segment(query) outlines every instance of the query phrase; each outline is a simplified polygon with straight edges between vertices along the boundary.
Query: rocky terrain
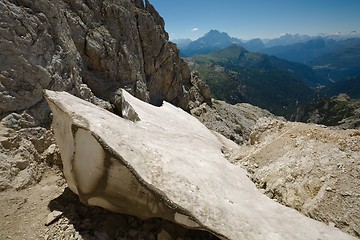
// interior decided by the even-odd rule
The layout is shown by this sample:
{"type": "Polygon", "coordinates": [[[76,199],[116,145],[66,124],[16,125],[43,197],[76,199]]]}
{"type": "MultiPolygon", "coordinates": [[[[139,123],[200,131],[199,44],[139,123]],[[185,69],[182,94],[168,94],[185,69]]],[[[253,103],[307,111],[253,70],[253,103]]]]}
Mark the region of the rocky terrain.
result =
{"type": "Polygon", "coordinates": [[[66,183],[60,170],[46,168],[39,183],[32,187],[19,191],[8,190],[0,193],[0,198],[3,204],[8,206],[0,208],[0,223],[2,227],[0,233],[0,239],[53,240],[93,240],[97,239],[102,240],[146,239],[150,240],[161,239],[196,239],[200,240],[219,239],[206,232],[191,230],[182,227],[165,220],[154,218],[145,221],[133,216],[113,213],[98,207],[89,207],[80,202],[79,197],[72,192],[66,187],[66,183]]]}
{"type": "Polygon", "coordinates": [[[0,48],[0,118],[3,126],[1,130],[3,137],[1,147],[3,155],[1,178],[1,190],[11,187],[18,189],[35,182],[38,178],[38,163],[49,161],[56,150],[50,129],[50,110],[43,98],[43,89],[49,89],[68,92],[96,104],[121,116],[121,95],[119,89],[123,88],[144,101],[159,105],[165,100],[187,110],[209,101],[211,96],[208,87],[196,78],[192,78],[190,71],[184,61],[180,59],[175,45],[168,41],[168,37],[164,29],[164,21],[149,2],[124,0],[119,2],[109,1],[5,1],[0,2],[1,24],[0,48]],[[12,183],[18,174],[30,176],[28,183],[12,183]]]}
{"type": "MultiPolygon", "coordinates": [[[[124,88],[137,97],[155,105],[160,105],[165,100],[187,110],[210,100],[210,90],[198,79],[193,78],[186,64],[182,61],[174,44],[168,41],[168,36],[164,29],[164,21],[149,2],[140,0],[104,1],[86,1],[70,0],[48,1],[6,0],[0,2],[0,166],[0,189],[1,199],[8,208],[1,208],[1,224],[0,239],[68,239],[73,235],[74,239],[90,239],[89,235],[75,235],[74,222],[68,222],[61,233],[58,228],[51,232],[51,226],[45,227],[44,222],[49,211],[49,201],[57,198],[65,188],[61,171],[62,167],[59,151],[50,128],[51,119],[50,110],[43,97],[43,89],[66,91],[120,115],[120,98],[119,89],[124,88]],[[57,187],[59,180],[61,187],[57,187]]],[[[156,221],[154,233],[155,238],[160,233],[162,228],[156,221]]],[[[137,234],[126,235],[129,227],[119,235],[135,239],[137,234]]],[[[95,230],[91,232],[93,239],[97,228],[99,223],[93,225],[95,230]]],[[[89,214],[80,216],[80,220],[91,215],[89,209],[89,214]]],[[[77,201],[76,206],[85,207],[77,201]]],[[[69,219],[63,213],[62,219],[69,219]]],[[[185,229],[183,235],[187,237],[185,229]]]]}
{"type": "MultiPolygon", "coordinates": [[[[221,101],[213,100],[212,108],[204,105],[192,110],[193,114],[209,128],[222,134],[228,138],[240,144],[239,148],[233,147],[231,151],[226,151],[225,154],[232,163],[240,165],[247,170],[249,176],[266,195],[282,204],[294,208],[308,216],[335,226],[359,238],[360,224],[359,214],[360,204],[359,196],[360,162],[359,148],[360,144],[360,130],[342,130],[349,121],[345,119],[336,125],[329,128],[322,125],[288,122],[282,118],[276,117],[266,111],[248,104],[241,104],[231,105],[221,101]],[[236,129],[243,129],[237,132],[236,129]]],[[[343,101],[353,107],[355,102],[342,95],[331,101],[343,101]]],[[[326,120],[330,118],[322,118],[326,120]]]]}
{"type": "Polygon", "coordinates": [[[355,129],[360,127],[360,100],[356,99],[351,99],[348,95],[344,94],[340,94],[336,96],[329,99],[317,99],[313,101],[313,102],[298,109],[294,115],[292,116],[292,120],[295,121],[320,124],[328,126],[331,126],[342,129],[355,129]]]}
{"type": "Polygon", "coordinates": [[[207,127],[212,130],[221,134],[227,138],[240,145],[247,142],[249,139],[252,128],[260,118],[267,117],[285,120],[283,117],[278,117],[272,114],[268,111],[252,105],[247,103],[240,103],[233,105],[227,103],[223,101],[212,99],[212,103],[211,106],[205,103],[191,110],[192,115],[196,117],[207,127]]]}
{"type": "MultiPolygon", "coordinates": [[[[74,0],[48,1],[5,0],[0,3],[1,20],[0,51],[2,55],[0,66],[0,114],[23,110],[38,109],[43,107],[42,89],[63,90],[116,112],[117,106],[117,90],[122,87],[137,97],[152,104],[159,105],[165,100],[185,109],[189,109],[193,83],[189,70],[184,61],[179,58],[178,50],[174,44],[168,41],[168,36],[164,29],[164,21],[148,1],[123,0],[118,2],[110,1],[78,1],[74,0]]],[[[37,116],[40,122],[45,120],[37,116]]]]}
{"type": "Polygon", "coordinates": [[[45,95],[53,114],[53,130],[62,158],[64,175],[71,190],[78,195],[81,201],[87,205],[100,206],[111,211],[134,215],[144,219],[157,217],[171,221],[191,229],[203,230],[221,238],[230,240],[245,239],[273,240],[302,239],[306,240],[355,239],[333,227],[311,219],[292,209],[281,205],[271,200],[258,190],[242,168],[228,162],[222,151],[228,145],[226,140],[213,133],[191,115],[168,103],[158,107],[145,103],[122,90],[123,101],[122,118],[88,102],[63,92],[55,92],[47,90],[45,95]]]}
{"type": "Polygon", "coordinates": [[[0,3],[0,200],[3,204],[0,208],[0,239],[157,239],[161,240],[182,239],[218,239],[207,232],[186,229],[182,226],[157,218],[145,221],[133,216],[112,213],[100,208],[85,206],[68,187],[64,179],[61,158],[50,125],[52,118],[49,108],[43,97],[43,89],[66,91],[122,116],[122,98],[120,88],[124,88],[138,98],[158,106],[165,100],[192,113],[211,129],[219,132],[238,143],[246,143],[238,150],[234,143],[232,151],[224,149],[230,161],[247,169],[249,175],[268,196],[283,204],[294,208],[311,217],[359,237],[359,148],[359,130],[331,130],[315,125],[285,122],[281,119],[275,118],[266,111],[244,104],[232,106],[220,101],[212,100],[209,89],[196,75],[192,75],[164,30],[164,21],[148,1],[136,0],[93,0],[89,1],[81,0],[5,0],[0,3]]]}
{"type": "Polygon", "coordinates": [[[266,195],[287,206],[294,208],[310,217],[337,227],[355,236],[360,237],[360,197],[360,187],[359,183],[360,175],[360,130],[336,130],[317,125],[282,121],[269,118],[263,118],[253,127],[248,144],[243,145],[231,155],[230,161],[247,169],[249,176],[266,195]]]}

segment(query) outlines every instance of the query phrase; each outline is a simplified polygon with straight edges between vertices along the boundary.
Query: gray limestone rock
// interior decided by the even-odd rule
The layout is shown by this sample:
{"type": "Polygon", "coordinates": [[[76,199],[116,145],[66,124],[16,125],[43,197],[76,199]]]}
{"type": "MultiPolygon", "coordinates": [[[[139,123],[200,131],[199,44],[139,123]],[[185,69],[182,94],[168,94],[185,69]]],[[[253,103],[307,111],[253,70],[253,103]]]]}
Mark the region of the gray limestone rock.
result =
{"type": "Polygon", "coordinates": [[[52,166],[55,164],[59,165],[59,159],[60,159],[57,147],[53,143],[54,139],[51,131],[41,127],[19,127],[23,124],[18,124],[22,118],[22,115],[10,114],[0,122],[0,179],[3,179],[1,184],[0,191],[10,188],[21,189],[26,188],[35,184],[40,180],[43,165],[40,163],[45,162],[52,166]],[[16,119],[16,124],[14,125],[12,120],[16,119]]]}
{"type": "MultiPolygon", "coordinates": [[[[42,93],[43,89],[49,89],[68,92],[110,110],[114,109],[112,97],[120,87],[125,89],[138,98],[156,105],[161,105],[163,100],[170,102],[188,111],[190,100],[188,92],[192,85],[188,67],[180,57],[176,45],[168,41],[168,35],[164,29],[164,21],[149,1],[134,0],[108,1],[62,0],[58,1],[46,0],[5,0],[0,2],[0,22],[1,26],[0,43],[0,114],[16,112],[39,106],[44,109],[42,93]]],[[[42,110],[37,107],[35,111],[29,113],[34,117],[42,110]]],[[[46,119],[41,118],[36,124],[44,124],[46,119]]]]}
{"type": "Polygon", "coordinates": [[[45,224],[47,226],[51,224],[60,218],[63,214],[63,212],[55,210],[51,212],[50,212],[47,217],[45,224]]]}
{"type": "Polygon", "coordinates": [[[2,191],[8,189],[11,185],[8,179],[5,178],[0,176],[0,191],[2,191]]]}
{"type": "Polygon", "coordinates": [[[360,237],[360,187],[359,183],[360,175],[360,130],[337,130],[318,125],[281,121],[270,118],[262,118],[253,126],[248,143],[243,145],[233,153],[231,159],[233,163],[238,164],[247,169],[250,177],[265,194],[280,203],[293,208],[314,219],[322,221],[330,225],[334,225],[343,231],[351,234],[356,237],[360,237]]]}
{"type": "Polygon", "coordinates": [[[20,190],[25,188],[36,183],[37,181],[37,173],[36,173],[34,168],[28,168],[19,172],[15,178],[12,183],[12,187],[16,189],[16,190],[20,190]]]}
{"type": "Polygon", "coordinates": [[[210,107],[209,104],[202,104],[199,106],[191,109],[191,113],[196,117],[206,126],[210,129],[219,133],[220,133],[229,139],[240,145],[247,142],[249,139],[252,128],[260,118],[267,117],[276,119],[282,119],[281,117],[277,117],[272,114],[266,110],[257,107],[246,103],[239,103],[235,105],[232,105],[225,102],[213,99],[210,107]]]}

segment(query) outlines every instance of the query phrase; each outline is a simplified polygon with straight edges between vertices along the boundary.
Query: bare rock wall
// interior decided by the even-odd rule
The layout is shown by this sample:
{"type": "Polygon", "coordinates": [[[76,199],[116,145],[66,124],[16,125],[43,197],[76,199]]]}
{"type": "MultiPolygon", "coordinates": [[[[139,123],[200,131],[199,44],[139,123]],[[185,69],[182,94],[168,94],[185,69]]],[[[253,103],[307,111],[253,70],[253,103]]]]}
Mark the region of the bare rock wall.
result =
{"type": "Polygon", "coordinates": [[[116,110],[112,100],[120,86],[142,100],[161,106],[163,99],[186,110],[189,109],[190,96],[189,91],[192,85],[190,71],[181,58],[175,44],[169,42],[168,35],[164,30],[164,21],[149,2],[125,0],[118,1],[108,0],[103,1],[97,0],[88,1],[82,0],[59,0],[55,1],[45,0],[6,0],[0,2],[0,51],[1,55],[0,62],[0,114],[28,109],[43,101],[42,89],[63,90],[111,110],[116,110]]]}

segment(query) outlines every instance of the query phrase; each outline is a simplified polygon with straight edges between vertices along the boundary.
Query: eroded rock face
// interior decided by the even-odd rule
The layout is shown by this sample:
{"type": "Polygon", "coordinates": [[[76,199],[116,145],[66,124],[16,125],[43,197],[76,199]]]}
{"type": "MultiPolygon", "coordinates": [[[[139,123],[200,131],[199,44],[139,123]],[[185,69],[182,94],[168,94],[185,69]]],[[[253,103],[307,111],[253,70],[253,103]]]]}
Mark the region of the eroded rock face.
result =
{"type": "Polygon", "coordinates": [[[200,106],[196,107],[191,110],[192,115],[199,119],[205,126],[214,131],[220,133],[227,138],[240,145],[246,143],[249,139],[252,128],[256,123],[260,119],[266,117],[273,119],[284,119],[284,118],[275,116],[268,111],[257,107],[247,103],[239,103],[235,105],[232,105],[225,102],[214,99],[212,99],[211,107],[209,104],[201,104],[200,106]]]}
{"type": "Polygon", "coordinates": [[[34,107],[42,101],[42,89],[49,89],[66,91],[108,109],[116,110],[112,100],[118,89],[122,87],[138,98],[159,106],[165,100],[185,109],[189,108],[190,96],[188,92],[192,85],[190,72],[186,64],[180,59],[176,45],[168,41],[168,36],[164,29],[164,22],[149,1],[127,0],[115,1],[107,0],[103,1],[67,0],[54,1],[50,0],[5,0],[0,2],[0,21],[1,25],[0,44],[0,114],[23,110],[34,107]]]}
{"type": "Polygon", "coordinates": [[[125,91],[121,92],[125,100],[137,114],[139,120],[135,121],[121,118],[103,109],[65,93],[46,91],[46,98],[54,114],[53,127],[56,139],[59,146],[64,167],[64,174],[71,190],[78,194],[84,203],[103,207],[113,211],[135,215],[142,218],[160,217],[191,228],[206,230],[223,239],[354,239],[354,238],[334,228],[306,217],[294,210],[285,207],[264,196],[247,177],[244,170],[229,163],[221,153],[222,145],[214,135],[196,119],[180,109],[165,102],[162,107],[156,107],[145,103],[133,97],[125,91]]]}
{"type": "MultiPolygon", "coordinates": [[[[20,142],[26,141],[30,138],[24,133],[35,131],[48,132],[51,121],[49,108],[42,94],[43,89],[66,91],[121,116],[123,109],[122,105],[121,88],[125,88],[136,97],[159,106],[165,100],[186,110],[192,107],[193,95],[197,94],[199,82],[192,82],[190,72],[185,62],[180,59],[175,45],[168,41],[168,36],[164,29],[164,21],[148,1],[136,0],[91,0],[3,0],[0,4],[0,138],[13,139],[20,142]],[[11,132],[5,136],[1,135],[7,128],[11,132]]],[[[0,169],[0,190],[10,188],[20,171],[7,163],[0,169]]],[[[28,160],[29,166],[34,166],[31,176],[38,176],[38,156],[43,154],[43,150],[26,152],[23,158],[28,160]]],[[[0,141],[0,153],[11,162],[11,156],[17,155],[17,148],[3,148],[0,141]]],[[[45,140],[37,145],[50,146],[45,140]]],[[[51,165],[57,161],[45,160],[51,165]]],[[[31,185],[37,182],[31,177],[31,185]]],[[[208,97],[201,97],[205,102],[208,97]]]]}

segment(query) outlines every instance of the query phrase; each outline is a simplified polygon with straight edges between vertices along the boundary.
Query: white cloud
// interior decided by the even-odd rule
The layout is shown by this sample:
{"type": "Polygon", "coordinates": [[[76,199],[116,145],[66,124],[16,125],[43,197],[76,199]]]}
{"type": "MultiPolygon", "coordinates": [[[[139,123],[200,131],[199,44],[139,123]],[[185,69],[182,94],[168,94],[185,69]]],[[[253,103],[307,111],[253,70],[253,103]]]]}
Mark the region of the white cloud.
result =
{"type": "Polygon", "coordinates": [[[194,28],[190,31],[195,32],[199,30],[199,28],[194,27],[196,28],[194,28]]]}

